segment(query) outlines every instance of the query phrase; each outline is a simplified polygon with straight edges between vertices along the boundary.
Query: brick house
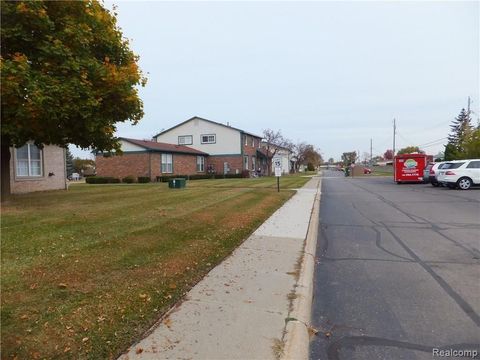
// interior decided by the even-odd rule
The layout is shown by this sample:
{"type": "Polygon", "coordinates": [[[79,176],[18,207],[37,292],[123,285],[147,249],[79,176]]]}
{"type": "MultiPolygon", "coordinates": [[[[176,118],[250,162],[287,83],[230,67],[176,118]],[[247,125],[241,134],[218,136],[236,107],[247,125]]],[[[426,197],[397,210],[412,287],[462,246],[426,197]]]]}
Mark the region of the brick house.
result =
{"type": "Polygon", "coordinates": [[[120,138],[120,142],[123,155],[108,155],[100,152],[96,154],[96,171],[98,176],[112,176],[120,179],[128,176],[141,177],[148,177],[154,182],[157,176],[205,174],[207,153],[182,145],[178,145],[126,138],[120,138]]]}
{"type": "Polygon", "coordinates": [[[10,190],[12,194],[15,194],[49,190],[66,189],[66,164],[65,149],[61,147],[53,145],[45,145],[42,147],[37,147],[33,142],[29,142],[20,147],[11,147],[10,150],[11,157],[10,162],[10,190]]]}
{"type": "Polygon", "coordinates": [[[238,174],[248,170],[250,172],[258,169],[260,162],[258,158],[262,156],[261,149],[261,143],[262,137],[231,126],[228,123],[224,124],[198,117],[193,117],[154,136],[153,140],[159,142],[189,146],[189,147],[208,154],[207,160],[207,170],[209,173],[226,174],[238,174]]]}

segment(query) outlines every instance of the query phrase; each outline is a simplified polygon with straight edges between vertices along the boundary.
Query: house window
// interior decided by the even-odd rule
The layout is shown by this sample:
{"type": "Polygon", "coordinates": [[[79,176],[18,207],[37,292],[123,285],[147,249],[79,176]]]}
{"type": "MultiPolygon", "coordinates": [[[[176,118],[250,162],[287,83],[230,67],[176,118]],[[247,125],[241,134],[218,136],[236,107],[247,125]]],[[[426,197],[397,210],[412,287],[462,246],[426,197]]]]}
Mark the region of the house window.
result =
{"type": "Polygon", "coordinates": [[[204,144],[211,144],[216,143],[216,135],[214,134],[204,134],[206,135],[201,135],[201,143],[204,144]]]}
{"type": "Polygon", "coordinates": [[[191,135],[185,135],[183,136],[178,136],[178,145],[192,145],[193,143],[193,136],[191,135]]]}
{"type": "Polygon", "coordinates": [[[254,170],[255,172],[256,166],[256,157],[254,156],[252,156],[252,170],[254,170]]]}
{"type": "Polygon", "coordinates": [[[245,155],[244,158],[244,169],[247,170],[248,170],[249,166],[248,167],[249,163],[249,159],[248,155],[245,155]]]}
{"type": "Polygon", "coordinates": [[[20,177],[38,177],[42,176],[42,152],[40,148],[30,143],[28,143],[23,146],[15,149],[16,153],[16,175],[20,177]]]}
{"type": "Polygon", "coordinates": [[[244,143],[246,147],[248,144],[248,139],[247,135],[244,135],[244,143]]]}
{"type": "Polygon", "coordinates": [[[172,173],[173,171],[173,159],[172,154],[162,154],[161,157],[161,169],[162,173],[172,173]]]}
{"type": "Polygon", "coordinates": [[[255,140],[252,136],[251,138],[251,146],[254,147],[255,145],[255,140]]]}
{"type": "Polygon", "coordinates": [[[197,156],[197,162],[196,171],[199,172],[204,172],[205,166],[205,158],[202,156],[197,156]]]}

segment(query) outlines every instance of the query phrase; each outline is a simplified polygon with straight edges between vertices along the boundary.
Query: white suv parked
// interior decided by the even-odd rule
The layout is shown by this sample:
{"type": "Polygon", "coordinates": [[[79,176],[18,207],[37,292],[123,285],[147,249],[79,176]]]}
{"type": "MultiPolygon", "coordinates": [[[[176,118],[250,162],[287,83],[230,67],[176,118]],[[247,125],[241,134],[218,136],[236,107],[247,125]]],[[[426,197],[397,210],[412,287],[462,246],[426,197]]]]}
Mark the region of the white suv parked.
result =
{"type": "Polygon", "coordinates": [[[480,185],[480,159],[468,159],[464,160],[459,160],[449,161],[442,169],[438,171],[438,182],[447,186],[452,189],[458,187],[459,189],[466,190],[475,185],[480,185]]]}

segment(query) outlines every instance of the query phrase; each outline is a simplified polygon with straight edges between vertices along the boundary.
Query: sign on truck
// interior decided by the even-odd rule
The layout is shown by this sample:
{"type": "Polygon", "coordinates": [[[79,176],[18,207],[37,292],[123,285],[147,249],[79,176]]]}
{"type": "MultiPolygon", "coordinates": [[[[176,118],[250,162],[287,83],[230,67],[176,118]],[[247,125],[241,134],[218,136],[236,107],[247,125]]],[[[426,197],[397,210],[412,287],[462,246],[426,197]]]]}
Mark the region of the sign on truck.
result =
{"type": "Polygon", "coordinates": [[[423,172],[427,164],[427,155],[423,154],[404,154],[395,156],[394,161],[394,180],[399,184],[403,182],[423,182],[423,172]]]}

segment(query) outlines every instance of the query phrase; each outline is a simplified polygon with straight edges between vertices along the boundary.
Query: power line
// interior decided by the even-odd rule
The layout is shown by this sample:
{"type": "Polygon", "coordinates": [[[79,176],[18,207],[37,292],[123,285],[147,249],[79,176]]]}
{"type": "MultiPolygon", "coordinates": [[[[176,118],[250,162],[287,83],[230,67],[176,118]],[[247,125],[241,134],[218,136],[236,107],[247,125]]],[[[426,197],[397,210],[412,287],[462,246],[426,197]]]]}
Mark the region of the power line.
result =
{"type": "Polygon", "coordinates": [[[430,146],[430,143],[434,143],[443,141],[444,140],[448,139],[448,137],[445,137],[435,140],[430,141],[423,144],[418,145],[419,147],[422,146],[430,146]]]}

